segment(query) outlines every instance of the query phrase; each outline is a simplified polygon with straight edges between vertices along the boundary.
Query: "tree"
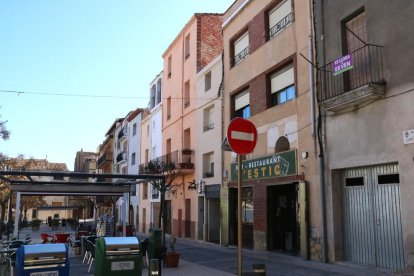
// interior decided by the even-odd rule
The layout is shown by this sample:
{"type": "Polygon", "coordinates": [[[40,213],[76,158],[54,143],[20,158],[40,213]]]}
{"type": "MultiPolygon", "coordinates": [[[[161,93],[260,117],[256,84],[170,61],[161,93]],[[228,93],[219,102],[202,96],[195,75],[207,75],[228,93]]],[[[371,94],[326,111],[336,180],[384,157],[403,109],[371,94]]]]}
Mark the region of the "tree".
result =
{"type": "Polygon", "coordinates": [[[141,172],[145,174],[158,175],[162,175],[165,177],[161,179],[152,179],[148,181],[151,185],[159,191],[161,196],[160,201],[160,212],[158,220],[158,226],[160,229],[162,225],[163,241],[163,246],[165,249],[165,229],[166,225],[165,208],[165,192],[170,191],[174,193],[180,188],[182,184],[174,181],[181,172],[176,168],[175,163],[170,161],[171,159],[171,153],[164,156],[153,160],[152,160],[146,164],[143,168],[141,172]]]}
{"type": "MultiPolygon", "coordinates": [[[[6,125],[7,121],[1,121],[0,119],[0,138],[2,138],[4,140],[8,140],[10,136],[10,131],[7,130],[6,125]]],[[[1,115],[0,117],[1,119],[1,115]]]]}
{"type": "Polygon", "coordinates": [[[46,201],[44,200],[42,196],[23,196],[21,199],[21,204],[22,208],[21,209],[23,213],[23,220],[27,220],[27,214],[28,210],[36,208],[41,206],[45,206],[46,205],[46,201]]]}

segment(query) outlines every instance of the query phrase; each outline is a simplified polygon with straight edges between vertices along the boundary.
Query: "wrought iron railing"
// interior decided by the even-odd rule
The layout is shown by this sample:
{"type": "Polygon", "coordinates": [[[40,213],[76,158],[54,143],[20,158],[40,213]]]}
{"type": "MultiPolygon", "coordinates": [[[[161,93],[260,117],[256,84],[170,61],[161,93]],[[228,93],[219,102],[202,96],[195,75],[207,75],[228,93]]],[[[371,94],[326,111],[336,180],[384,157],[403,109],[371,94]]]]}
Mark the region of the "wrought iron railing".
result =
{"type": "Polygon", "coordinates": [[[248,46],[245,48],[240,52],[235,55],[234,60],[234,65],[235,65],[245,58],[249,53],[249,46],[248,46]]]}
{"type": "Polygon", "coordinates": [[[106,152],[102,154],[98,159],[97,165],[100,166],[105,162],[108,161],[112,161],[112,154],[113,156],[112,152],[106,152]]]}
{"type": "Polygon", "coordinates": [[[122,139],[120,138],[125,137],[127,136],[127,127],[125,126],[119,131],[118,135],[118,139],[122,139]]]}
{"type": "Polygon", "coordinates": [[[290,23],[292,22],[292,13],[290,13],[282,19],[269,29],[269,39],[273,37],[283,29],[290,23]]]}
{"type": "Polygon", "coordinates": [[[116,156],[118,157],[116,159],[117,163],[123,162],[127,162],[127,153],[125,152],[121,152],[116,156]]]}
{"type": "Polygon", "coordinates": [[[203,128],[204,133],[205,132],[209,130],[214,129],[214,123],[210,123],[212,124],[205,125],[203,128]]]}
{"type": "Polygon", "coordinates": [[[170,171],[177,169],[194,169],[194,165],[192,161],[193,150],[185,149],[187,150],[183,150],[175,151],[157,158],[155,158],[148,162],[139,165],[139,169],[140,173],[167,173],[170,171]]]}
{"type": "Polygon", "coordinates": [[[318,78],[319,82],[318,97],[318,101],[323,101],[353,90],[368,84],[385,84],[383,76],[383,65],[382,46],[368,44],[350,53],[352,57],[352,64],[353,68],[335,76],[333,68],[334,61],[331,62],[319,68],[318,69],[318,78]]]}

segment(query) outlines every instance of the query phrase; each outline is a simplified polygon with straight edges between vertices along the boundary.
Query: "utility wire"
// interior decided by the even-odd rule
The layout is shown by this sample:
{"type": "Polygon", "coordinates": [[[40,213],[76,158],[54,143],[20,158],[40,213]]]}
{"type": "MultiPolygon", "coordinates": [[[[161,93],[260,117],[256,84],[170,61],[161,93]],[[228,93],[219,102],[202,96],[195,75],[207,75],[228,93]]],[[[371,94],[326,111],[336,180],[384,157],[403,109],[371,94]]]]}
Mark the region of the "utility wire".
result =
{"type": "MultiPolygon", "coordinates": [[[[7,93],[16,94],[19,96],[22,94],[42,95],[51,96],[61,96],[74,97],[95,98],[101,98],[122,99],[139,99],[150,100],[150,98],[148,97],[130,96],[121,96],[107,95],[75,94],[66,93],[48,92],[42,92],[26,91],[8,90],[0,89],[0,93],[7,93]]],[[[217,98],[196,98],[192,97],[186,98],[175,97],[171,97],[171,99],[178,100],[186,99],[193,100],[213,100],[217,98]]],[[[162,97],[162,99],[166,99],[168,98],[162,97]]]]}

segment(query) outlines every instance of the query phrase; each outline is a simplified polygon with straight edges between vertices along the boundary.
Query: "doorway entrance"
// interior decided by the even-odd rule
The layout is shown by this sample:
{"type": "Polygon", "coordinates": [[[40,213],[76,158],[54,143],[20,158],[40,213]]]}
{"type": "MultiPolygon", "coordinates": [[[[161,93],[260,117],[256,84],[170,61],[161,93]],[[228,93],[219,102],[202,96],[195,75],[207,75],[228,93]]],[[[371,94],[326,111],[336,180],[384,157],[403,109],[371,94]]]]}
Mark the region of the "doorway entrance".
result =
{"type": "Polygon", "coordinates": [[[299,253],[300,249],[300,236],[299,211],[298,194],[299,188],[297,183],[292,184],[268,186],[267,191],[267,237],[267,249],[269,250],[289,253],[295,255],[299,253]]]}

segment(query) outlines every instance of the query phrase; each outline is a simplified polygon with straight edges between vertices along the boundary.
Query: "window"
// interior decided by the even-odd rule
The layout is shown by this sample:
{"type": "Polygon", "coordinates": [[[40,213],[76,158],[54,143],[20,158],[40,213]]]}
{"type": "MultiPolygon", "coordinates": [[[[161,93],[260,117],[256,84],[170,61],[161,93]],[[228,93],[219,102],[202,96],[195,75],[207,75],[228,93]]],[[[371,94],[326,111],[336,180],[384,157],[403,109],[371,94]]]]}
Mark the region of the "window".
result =
{"type": "Polygon", "coordinates": [[[136,161],[136,153],[135,152],[131,154],[131,165],[135,165],[136,161]]]}
{"type": "Polygon", "coordinates": [[[167,70],[168,68],[167,74],[168,72],[168,78],[170,78],[172,73],[171,71],[172,69],[172,56],[170,56],[168,57],[168,61],[167,65],[168,67],[167,70]]]}
{"type": "Polygon", "coordinates": [[[204,154],[203,155],[203,177],[205,178],[214,177],[214,153],[212,152],[204,154]]]}
{"type": "Polygon", "coordinates": [[[137,125],[135,122],[132,127],[132,132],[133,134],[131,135],[135,136],[137,131],[137,125]]]}
{"type": "Polygon", "coordinates": [[[294,68],[290,65],[275,73],[270,76],[271,96],[271,106],[273,106],[284,103],[295,98],[294,74],[294,68]]]}
{"type": "Polygon", "coordinates": [[[211,129],[214,129],[213,116],[213,111],[214,105],[213,105],[204,109],[203,114],[203,131],[205,132],[211,129]]]}
{"type": "Polygon", "coordinates": [[[32,212],[32,219],[38,218],[37,217],[37,209],[33,209],[32,212]]]}
{"type": "Polygon", "coordinates": [[[185,38],[185,59],[187,59],[190,55],[190,34],[188,34],[185,38]]]}
{"type": "Polygon", "coordinates": [[[346,54],[351,54],[355,52],[352,56],[353,58],[353,69],[345,74],[347,81],[346,85],[348,89],[354,89],[358,87],[363,83],[370,79],[371,71],[371,63],[370,59],[366,57],[366,53],[365,50],[358,50],[365,46],[364,42],[366,42],[367,38],[366,19],[365,12],[362,12],[345,23],[346,43],[346,54]]]}
{"type": "Polygon", "coordinates": [[[253,222],[253,191],[252,187],[244,187],[242,193],[242,223],[245,224],[252,224],[253,222]]]}
{"type": "Polygon", "coordinates": [[[149,123],[147,126],[147,137],[149,137],[150,129],[149,123]]]}
{"type": "Polygon", "coordinates": [[[241,61],[248,56],[249,52],[249,37],[248,32],[245,32],[243,35],[234,42],[234,60],[233,64],[235,65],[239,63],[241,61]]]}
{"type": "Polygon", "coordinates": [[[250,99],[249,92],[247,91],[243,91],[245,92],[240,93],[234,97],[234,117],[249,118],[250,116],[250,99]]]}
{"type": "Polygon", "coordinates": [[[190,128],[188,128],[184,130],[183,137],[183,149],[191,149],[191,132],[190,128]]]}
{"type": "Polygon", "coordinates": [[[168,121],[171,117],[171,97],[168,97],[167,100],[167,112],[166,112],[167,119],[168,121]]]}
{"type": "Polygon", "coordinates": [[[148,183],[144,182],[146,183],[143,183],[143,199],[147,199],[148,197],[148,183]]]}
{"type": "Polygon", "coordinates": [[[205,92],[209,91],[211,88],[211,71],[209,71],[209,72],[205,74],[205,92]]]}
{"type": "Polygon", "coordinates": [[[272,38],[292,22],[292,7],[291,0],[287,0],[282,3],[271,10],[268,15],[269,25],[269,38],[272,38]]]}
{"type": "Polygon", "coordinates": [[[150,109],[154,108],[155,104],[156,89],[156,85],[153,85],[151,89],[150,96],[150,109]]]}
{"type": "Polygon", "coordinates": [[[156,104],[159,104],[161,101],[161,96],[162,82],[160,78],[157,83],[157,89],[156,104]]]}
{"type": "Polygon", "coordinates": [[[188,80],[186,83],[185,81],[184,88],[184,108],[185,108],[189,107],[190,103],[190,83],[188,80]]]}
{"type": "Polygon", "coordinates": [[[145,149],[145,157],[144,155],[145,159],[145,163],[148,163],[149,161],[149,157],[148,159],[149,155],[149,150],[147,149],[145,149]]]}

